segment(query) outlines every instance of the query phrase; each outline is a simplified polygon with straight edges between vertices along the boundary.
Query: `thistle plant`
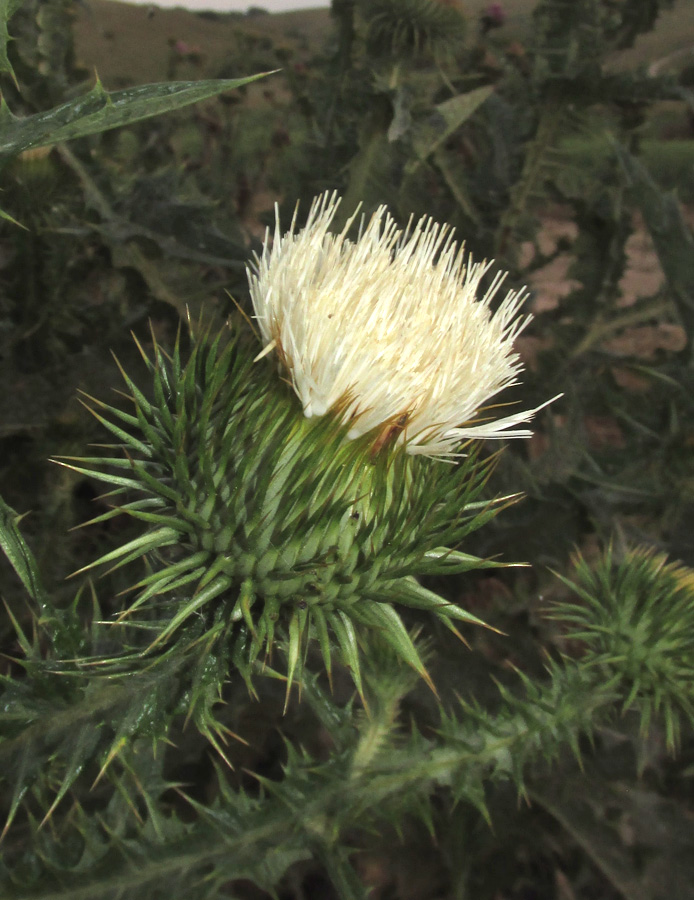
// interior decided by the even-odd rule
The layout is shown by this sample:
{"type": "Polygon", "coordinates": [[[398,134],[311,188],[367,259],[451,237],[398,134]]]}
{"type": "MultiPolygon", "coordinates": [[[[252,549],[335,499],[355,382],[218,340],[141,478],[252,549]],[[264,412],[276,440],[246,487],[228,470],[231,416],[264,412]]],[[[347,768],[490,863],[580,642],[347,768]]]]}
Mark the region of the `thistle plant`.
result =
{"type": "Polygon", "coordinates": [[[437,60],[451,56],[461,49],[466,32],[466,20],[461,6],[454,0],[364,0],[358,5],[365,22],[369,49],[375,56],[390,55],[404,59],[428,55],[437,60]]]}
{"type": "MultiPolygon", "coordinates": [[[[356,77],[341,78],[334,109],[324,103],[329,141],[303,163],[311,174],[305,196],[341,182],[346,198],[318,197],[304,225],[278,223],[247,272],[254,312],[222,329],[193,314],[173,346],[146,345],[133,316],[149,375],[126,377],[127,398],[87,400],[112,444],[66,465],[109,486],[99,502],[110,552],[88,550],[78,537],[58,544],[61,522],[25,494],[20,512],[39,506],[50,533],[0,500],[0,546],[19,579],[4,584],[3,659],[0,675],[0,895],[18,900],[251,897],[260,889],[281,897],[519,897],[531,889],[542,900],[572,891],[578,896],[684,896],[693,858],[687,783],[694,710],[691,699],[694,578],[691,569],[646,549],[613,549],[577,562],[567,577],[558,546],[585,542],[588,513],[598,505],[603,524],[617,507],[603,480],[614,460],[591,459],[591,507],[576,480],[551,427],[546,436],[562,460],[566,491],[537,489],[523,476],[522,439],[497,473],[489,439],[524,438],[538,409],[503,408],[523,371],[513,343],[526,325],[523,292],[506,291],[490,265],[472,262],[447,228],[426,217],[400,229],[383,207],[369,221],[346,220],[360,197],[456,224],[486,253],[500,204],[511,203],[499,229],[512,243],[526,231],[517,225],[545,172],[541,155],[565,124],[556,107],[585,95],[585,36],[626,38],[644,29],[664,0],[643,17],[638,0],[619,5],[623,25],[611,32],[587,0],[572,17],[555,0],[539,3],[530,68],[510,86],[468,88],[479,76],[459,66],[435,74],[427,61],[465,63],[455,29],[435,27],[458,3],[360,1],[345,5],[342,63],[353,57],[356,77]],[[470,535],[515,498],[493,496],[499,483],[536,492],[523,506],[521,550],[470,535]],[[540,570],[420,580],[500,565],[474,555],[490,545],[509,558],[551,559],[561,582],[540,570]],[[514,119],[533,123],[536,112],[547,123],[520,153],[514,119]],[[456,132],[476,150],[480,166],[463,166],[456,132]],[[580,531],[554,512],[583,502],[580,531]],[[395,855],[416,860],[419,884],[410,883],[395,855]],[[551,96],[515,89],[551,77],[551,96]],[[359,131],[362,152],[351,165],[348,143],[359,131]],[[53,580],[97,556],[72,582],[53,580]],[[54,557],[41,572],[30,546],[54,557]],[[457,94],[440,102],[439,74],[457,94]],[[509,635],[484,631],[477,613],[509,635]],[[375,76],[371,94],[359,93],[368,72],[375,76]],[[416,152],[401,184],[403,154],[416,152]],[[530,161],[514,174],[503,160],[530,161]],[[554,604],[536,603],[546,586],[554,604]],[[683,747],[681,762],[664,758],[683,747]]],[[[51,165],[68,165],[105,221],[111,221],[107,197],[123,196],[103,143],[69,153],[62,142],[219,92],[241,82],[154,86],[107,95],[99,88],[50,112],[20,105],[7,78],[9,108],[36,114],[2,121],[4,156],[60,142],[51,165]]],[[[619,278],[620,227],[606,233],[584,218],[583,238],[602,255],[584,252],[580,321],[588,321],[619,278]]],[[[627,169],[681,291],[691,235],[626,156],[627,169]]],[[[664,468],[676,470],[675,434],[688,461],[687,407],[665,379],[671,432],[663,432],[659,403],[649,403],[652,446],[663,447],[664,468]]],[[[162,314],[145,287],[127,279],[103,312],[119,322],[95,344],[70,342],[100,364],[102,343],[117,343],[124,309],[162,314]]],[[[26,323],[36,310],[42,336],[56,338],[44,311],[70,306],[65,261],[53,253],[50,274],[29,308],[16,290],[26,323]]],[[[601,349],[598,370],[538,366],[530,407],[548,398],[547,383],[579,390],[607,367],[601,349]]],[[[639,486],[638,533],[632,497],[623,534],[654,534],[635,457],[650,466],[643,433],[623,483],[639,486]]],[[[30,21],[49,26],[56,42],[40,41],[47,60],[65,31],[47,11],[66,0],[24,3],[30,21]]],[[[59,416],[60,433],[47,440],[54,453],[80,453],[85,441],[59,416]]],[[[173,280],[197,259],[168,243],[161,264],[173,280]]],[[[92,495],[84,475],[52,469],[65,494],[92,495]]],[[[11,44],[0,43],[0,72],[31,36],[24,28],[11,44]]],[[[7,190],[4,203],[30,230],[34,223],[7,190]]],[[[189,303],[214,295],[214,284],[201,276],[189,303]]],[[[106,276],[124,260],[90,252],[106,276]]],[[[22,254],[1,273],[31,268],[22,254]]],[[[148,190],[129,202],[155,208],[148,190]]],[[[84,225],[80,191],[70,201],[84,225]]],[[[596,409],[592,394],[571,409],[596,409]]],[[[2,463],[7,487],[18,470],[2,463]]],[[[69,523],[87,518],[71,505],[69,523]]],[[[293,165],[291,196],[301,182],[293,165]]]]}
{"type": "Polygon", "coordinates": [[[488,520],[509,497],[492,501],[482,493],[494,458],[481,458],[479,438],[526,437],[535,408],[495,418],[487,404],[516,381],[522,365],[512,343],[529,319],[521,314],[524,292],[509,291],[494,314],[489,308],[504,278],[498,275],[483,294],[479,283],[490,266],[472,262],[447,228],[425,218],[402,231],[382,207],[351,241],[351,220],[338,235],[329,231],[340,201],[326,194],[313,202],[305,227],[282,234],[280,221],[248,274],[261,346],[238,327],[213,338],[194,328],[186,361],[179,339],[170,358],[156,343],[152,359],[143,353],[152,377],[151,400],[124,374],[133,408],[127,412],[93,399],[95,414],[118,440],[124,455],[64,461],[72,468],[113,485],[112,508],[95,522],[126,513],[149,526],[139,537],[90,564],[120,567],[144,558],[149,569],[137,582],[117,622],[145,629],[146,644],[133,643],[130,658],[140,660],[184,644],[225,653],[253,691],[252,673],[257,660],[268,662],[278,636],[287,644],[287,694],[300,675],[310,639],[316,638],[329,677],[335,645],[362,695],[359,647],[365,629],[373,631],[426,680],[430,679],[398,608],[426,610],[458,634],[456,623],[481,623],[477,617],[420,585],[416,576],[457,572],[494,565],[458,550],[465,536],[488,520]]]}

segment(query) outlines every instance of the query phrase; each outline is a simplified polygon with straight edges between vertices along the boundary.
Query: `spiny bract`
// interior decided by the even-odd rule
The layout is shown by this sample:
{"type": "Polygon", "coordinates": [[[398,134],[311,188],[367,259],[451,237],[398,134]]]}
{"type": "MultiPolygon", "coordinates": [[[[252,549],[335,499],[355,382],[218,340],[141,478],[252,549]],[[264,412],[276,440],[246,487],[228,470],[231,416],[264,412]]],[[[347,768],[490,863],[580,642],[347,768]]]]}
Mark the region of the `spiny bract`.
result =
{"type": "Polygon", "coordinates": [[[480,623],[475,617],[416,583],[414,575],[461,572],[494,564],[450,549],[495,514],[498,505],[479,499],[492,462],[479,462],[474,450],[456,466],[410,455],[391,442],[374,451],[373,432],[351,441],[335,414],[307,419],[290,387],[278,377],[268,360],[253,363],[255,349],[244,335],[229,332],[213,341],[196,337],[185,365],[178,343],[170,359],[155,343],[153,361],[145,356],[154,382],[149,400],[124,373],[135,410],[126,412],[90,397],[98,419],[117,437],[124,456],[65,461],[71,468],[113,485],[112,502],[123,500],[93,523],[125,512],[149,525],[143,535],[102,557],[87,568],[110,563],[117,568],[144,557],[150,570],[133,588],[137,593],[121,615],[123,622],[139,622],[153,636],[144,653],[158,653],[175,641],[226,643],[232,663],[251,685],[252,668],[260,655],[270,653],[276,634],[286,639],[289,685],[300,673],[308,638],[316,637],[327,671],[331,671],[331,646],[337,646],[360,691],[359,644],[361,628],[378,631],[398,654],[428,680],[426,671],[394,603],[430,611],[455,631],[454,620],[480,623]]]}

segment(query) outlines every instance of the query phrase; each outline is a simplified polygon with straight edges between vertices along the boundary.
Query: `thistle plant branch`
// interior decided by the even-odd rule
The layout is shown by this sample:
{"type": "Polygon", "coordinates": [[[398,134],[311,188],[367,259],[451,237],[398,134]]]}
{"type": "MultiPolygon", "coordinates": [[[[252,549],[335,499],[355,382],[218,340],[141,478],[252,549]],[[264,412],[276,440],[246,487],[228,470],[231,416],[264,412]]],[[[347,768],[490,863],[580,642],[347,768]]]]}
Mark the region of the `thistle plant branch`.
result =
{"type": "MultiPolygon", "coordinates": [[[[129,789],[118,772],[127,771],[132,752],[144,738],[164,740],[184,707],[171,700],[170,673],[160,670],[125,676],[122,684],[90,679],[89,691],[72,693],[73,710],[55,714],[48,728],[36,729],[28,713],[23,740],[19,716],[1,722],[21,729],[17,741],[6,733],[4,773],[21,788],[17,804],[27,802],[26,790],[33,782],[36,797],[59,791],[51,806],[52,828],[34,835],[42,854],[35,870],[35,889],[14,891],[19,896],[109,896],[109,891],[128,890],[133,897],[146,896],[155,880],[168,877],[197,891],[211,865],[220,879],[250,877],[259,884],[276,884],[289,864],[313,855],[327,865],[348,832],[427,813],[432,796],[444,791],[457,801],[473,804],[486,817],[488,790],[494,783],[514,783],[520,793],[532,793],[533,780],[569,746],[580,760],[580,738],[594,736],[628,710],[636,710],[647,728],[661,715],[674,741],[682,718],[691,722],[694,715],[688,700],[693,573],[650,553],[635,554],[619,562],[611,550],[591,568],[578,558],[574,578],[566,580],[573,596],[556,607],[555,615],[570,641],[584,641],[589,651],[575,660],[567,657],[547,664],[547,677],[539,682],[519,673],[519,690],[501,686],[497,709],[492,713],[470,700],[443,716],[438,733],[427,736],[404,724],[399,705],[411,688],[414,675],[391,650],[370,651],[363,679],[371,715],[355,719],[351,705],[341,707],[306,673],[303,696],[335,742],[335,752],[322,762],[288,744],[288,759],[281,780],[259,779],[263,792],[257,798],[231,788],[220,771],[218,797],[211,807],[189,800],[197,815],[189,826],[160,812],[166,783],[148,799],[146,818],[120,813],[122,837],[110,847],[108,818],[61,800],[94,765],[122,792],[131,811],[143,787],[137,779],[129,789]],[[91,838],[80,857],[67,865],[63,844],[74,831],[91,838]],[[278,862],[269,869],[257,866],[257,860],[271,857],[278,862]],[[605,609],[603,620],[594,616],[597,607],[605,609]],[[28,766],[9,765],[20,757],[28,766]],[[157,679],[165,693],[152,690],[157,679]]],[[[38,656],[19,695],[36,696],[35,711],[44,710],[56,683],[41,675],[42,663],[38,656]]],[[[20,880],[26,876],[9,843],[6,856],[7,878],[20,880]]],[[[6,710],[18,705],[11,689],[5,698],[6,710]]],[[[47,659],[44,674],[54,671],[55,663],[47,659]]],[[[39,828],[29,819],[17,829],[39,828]]]]}
{"type": "MultiPolygon", "coordinates": [[[[553,761],[567,742],[577,748],[580,736],[593,733],[615,715],[616,690],[596,670],[587,672],[574,662],[549,666],[547,682],[535,685],[525,680],[526,697],[518,697],[504,689],[500,707],[494,715],[464,703],[459,713],[446,717],[437,737],[426,739],[416,732],[404,738],[392,714],[392,706],[374,703],[374,721],[365,721],[363,737],[381,728],[396,743],[379,741],[382,750],[365,755],[358,741],[347,754],[338,752],[322,763],[289,747],[289,758],[281,781],[261,780],[264,795],[255,798],[223,787],[211,808],[189,799],[198,816],[192,824],[173,828],[163,818],[155,829],[151,820],[136,828],[132,823],[119,851],[103,843],[101,857],[90,847],[91,864],[57,869],[62,829],[74,827],[99,834],[108,822],[71,816],[46,839],[48,849],[43,857],[44,878],[63,884],[62,890],[45,893],[46,882],[37,881],[36,892],[19,890],[17,897],[48,896],[108,896],[108,891],[129,890],[131,896],[145,896],[155,880],[190,879],[191,889],[213,865],[219,879],[250,877],[263,885],[261,860],[268,854],[288,864],[340,844],[346,831],[398,820],[417,809],[417,798],[426,800],[442,790],[485,811],[485,785],[513,781],[522,792],[526,772],[531,771],[540,756],[553,761]]],[[[381,691],[394,698],[388,685],[381,691]]],[[[156,816],[156,797],[150,814],[156,816]]]]}

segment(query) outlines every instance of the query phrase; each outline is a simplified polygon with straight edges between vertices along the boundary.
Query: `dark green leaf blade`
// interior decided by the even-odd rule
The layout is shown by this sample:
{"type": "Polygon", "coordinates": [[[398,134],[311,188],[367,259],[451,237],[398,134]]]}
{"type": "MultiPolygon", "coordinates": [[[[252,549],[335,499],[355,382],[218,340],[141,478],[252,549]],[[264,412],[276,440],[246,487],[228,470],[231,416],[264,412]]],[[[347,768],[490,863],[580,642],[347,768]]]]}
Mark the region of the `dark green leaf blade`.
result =
{"type": "Polygon", "coordinates": [[[17,523],[20,518],[16,512],[0,498],[0,546],[29,594],[35,600],[41,602],[43,594],[43,590],[36,562],[34,556],[19,530],[17,523]]]}
{"type": "Polygon", "coordinates": [[[8,21],[21,5],[22,0],[0,0],[0,73],[6,73],[15,78],[13,70],[7,54],[7,48],[8,44],[11,39],[8,30],[8,21]]]}
{"type": "Polygon", "coordinates": [[[271,73],[260,73],[246,78],[150,84],[133,87],[110,93],[106,92],[99,83],[87,94],[53,109],[24,118],[15,117],[4,102],[0,113],[0,158],[13,156],[28,148],[44,146],[94,134],[129,124],[211,98],[254,81],[271,73]]]}

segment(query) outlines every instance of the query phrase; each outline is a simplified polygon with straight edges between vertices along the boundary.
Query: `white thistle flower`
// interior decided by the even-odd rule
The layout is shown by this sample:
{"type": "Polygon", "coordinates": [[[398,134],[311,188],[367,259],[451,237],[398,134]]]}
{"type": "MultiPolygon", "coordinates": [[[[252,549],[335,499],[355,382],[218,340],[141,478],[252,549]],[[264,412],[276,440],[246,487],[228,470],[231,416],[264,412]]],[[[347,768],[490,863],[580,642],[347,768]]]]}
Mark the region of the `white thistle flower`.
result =
{"type": "Polygon", "coordinates": [[[453,230],[426,217],[402,231],[382,205],[354,241],[346,237],[354,216],[339,234],[329,233],[340,199],[326,193],[313,201],[305,228],[295,233],[296,212],[288,233],[281,234],[277,207],[274,240],[270,242],[268,229],[262,254],[248,272],[252,302],[265,347],[258,358],[276,350],[308,417],[334,410],[350,428],[350,438],[381,428],[379,440],[398,439],[410,454],[450,458],[465,439],[527,438],[532,432],[515,427],[530,421],[541,407],[496,419],[487,418],[488,402],[506,387],[516,384],[523,365],[512,344],[532,316],[519,314],[527,293],[510,291],[493,315],[489,305],[506,277],[500,272],[480,299],[477,295],[478,285],[492,263],[475,263],[453,239],[453,230]]]}

